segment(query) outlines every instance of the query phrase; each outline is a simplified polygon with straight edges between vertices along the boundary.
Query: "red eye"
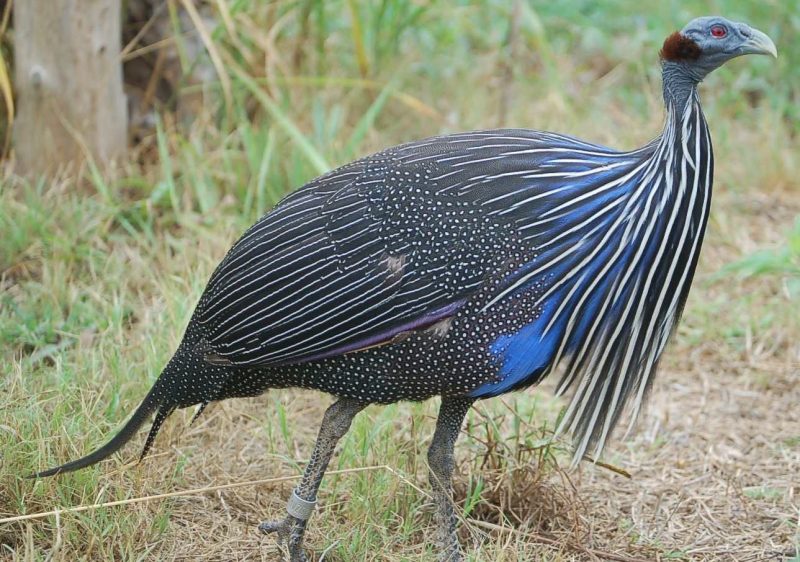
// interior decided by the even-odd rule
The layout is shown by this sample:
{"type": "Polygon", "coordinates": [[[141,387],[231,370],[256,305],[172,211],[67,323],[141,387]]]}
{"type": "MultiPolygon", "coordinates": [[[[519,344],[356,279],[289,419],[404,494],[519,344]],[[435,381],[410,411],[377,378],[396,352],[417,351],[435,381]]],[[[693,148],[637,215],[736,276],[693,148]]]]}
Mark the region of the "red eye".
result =
{"type": "Polygon", "coordinates": [[[726,36],[727,35],[727,31],[724,26],[718,25],[716,25],[711,28],[711,35],[716,38],[722,38],[726,36]]]}

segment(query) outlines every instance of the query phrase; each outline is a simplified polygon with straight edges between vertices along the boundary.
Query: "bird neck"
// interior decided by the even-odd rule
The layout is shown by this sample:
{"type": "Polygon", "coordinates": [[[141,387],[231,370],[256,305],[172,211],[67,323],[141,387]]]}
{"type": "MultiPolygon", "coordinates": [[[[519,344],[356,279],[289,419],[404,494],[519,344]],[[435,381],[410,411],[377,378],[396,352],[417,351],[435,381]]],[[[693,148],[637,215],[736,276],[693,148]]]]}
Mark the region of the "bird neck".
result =
{"type": "MultiPolygon", "coordinates": [[[[667,149],[667,145],[672,145],[675,149],[668,149],[670,154],[686,154],[687,146],[694,143],[698,137],[703,140],[704,148],[711,152],[711,143],[707,125],[700,102],[697,86],[699,81],[688,72],[686,66],[681,63],[665,61],[663,65],[664,69],[664,99],[667,116],[664,129],[658,143],[663,149],[667,149]]],[[[652,156],[656,159],[662,157],[657,153],[652,156]]]]}
{"type": "Polygon", "coordinates": [[[662,61],[663,93],[665,103],[668,107],[671,105],[678,111],[682,110],[691,97],[696,93],[697,86],[703,77],[698,70],[684,62],[668,61],[662,61]]]}

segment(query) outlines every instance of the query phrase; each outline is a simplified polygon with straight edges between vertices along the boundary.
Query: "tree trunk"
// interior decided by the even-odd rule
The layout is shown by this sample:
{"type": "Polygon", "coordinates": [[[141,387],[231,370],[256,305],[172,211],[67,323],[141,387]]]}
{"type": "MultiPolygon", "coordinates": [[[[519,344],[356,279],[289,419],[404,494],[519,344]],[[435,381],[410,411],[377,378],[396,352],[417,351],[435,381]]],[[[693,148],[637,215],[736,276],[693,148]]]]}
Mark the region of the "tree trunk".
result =
{"type": "Polygon", "coordinates": [[[127,144],[127,109],[122,87],[121,42],[121,0],[22,0],[14,4],[15,44],[15,86],[17,90],[18,112],[14,127],[15,148],[18,173],[35,175],[54,172],[65,164],[91,158],[98,164],[104,164],[124,154],[127,144]]]}

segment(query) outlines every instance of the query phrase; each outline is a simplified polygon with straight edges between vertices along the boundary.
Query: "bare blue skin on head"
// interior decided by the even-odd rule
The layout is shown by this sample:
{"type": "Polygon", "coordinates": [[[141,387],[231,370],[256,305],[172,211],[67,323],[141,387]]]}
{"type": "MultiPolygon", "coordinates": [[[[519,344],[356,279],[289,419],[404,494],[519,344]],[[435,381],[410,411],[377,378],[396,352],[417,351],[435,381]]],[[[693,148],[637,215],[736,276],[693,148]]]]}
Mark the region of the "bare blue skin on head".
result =
{"type": "Polygon", "coordinates": [[[744,23],[731,21],[721,16],[704,16],[692,20],[680,31],[680,35],[692,41],[698,48],[699,55],[696,59],[682,60],[663,60],[665,79],[668,75],[670,80],[664,79],[665,93],[680,100],[685,100],[690,90],[710,73],[732,59],[743,55],[754,54],[777,56],[777,49],[773,41],[764,33],[744,23]],[[669,83],[673,91],[667,92],[666,87],[669,83]]]}
{"type": "Polygon", "coordinates": [[[773,41],[764,33],[751,27],[747,23],[733,22],[719,16],[707,16],[693,19],[679,33],[695,42],[700,48],[700,56],[693,65],[700,80],[706,75],[731,59],[748,54],[759,54],[777,57],[777,49],[773,41]]]}

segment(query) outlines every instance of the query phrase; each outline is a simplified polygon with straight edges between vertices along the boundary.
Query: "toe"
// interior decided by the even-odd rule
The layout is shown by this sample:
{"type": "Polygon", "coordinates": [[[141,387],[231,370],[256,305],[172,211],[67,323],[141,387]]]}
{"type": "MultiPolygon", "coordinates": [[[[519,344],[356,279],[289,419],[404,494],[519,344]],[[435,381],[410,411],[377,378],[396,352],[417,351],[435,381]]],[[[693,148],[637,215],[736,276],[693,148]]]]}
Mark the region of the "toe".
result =
{"type": "Polygon", "coordinates": [[[258,529],[262,532],[266,534],[272,533],[278,531],[278,522],[274,521],[263,521],[258,525],[258,529]]]}

